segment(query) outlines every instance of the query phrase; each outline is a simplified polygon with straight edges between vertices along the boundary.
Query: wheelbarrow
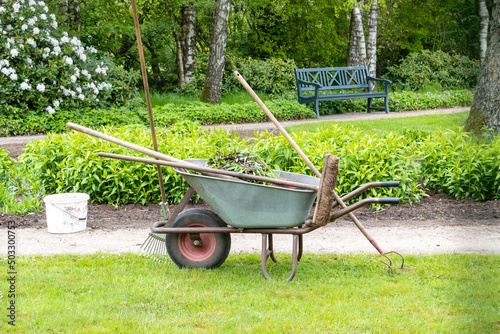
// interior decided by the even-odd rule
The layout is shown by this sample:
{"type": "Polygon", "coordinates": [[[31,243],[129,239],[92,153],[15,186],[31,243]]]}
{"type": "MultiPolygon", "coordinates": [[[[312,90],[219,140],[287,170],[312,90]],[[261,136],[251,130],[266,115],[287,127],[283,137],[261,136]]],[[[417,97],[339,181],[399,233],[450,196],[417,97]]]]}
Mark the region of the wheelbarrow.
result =
{"type": "MultiPolygon", "coordinates": [[[[168,220],[156,222],[151,228],[152,233],[166,233],[166,245],[168,253],[174,263],[181,267],[198,268],[217,268],[227,259],[231,245],[230,233],[256,233],[262,235],[261,263],[262,272],[266,280],[270,278],[267,272],[267,264],[269,257],[273,262],[278,262],[274,254],[273,241],[273,234],[289,234],[293,236],[292,257],[292,270],[288,280],[292,280],[296,273],[298,263],[303,255],[303,235],[326,225],[314,220],[310,213],[318,194],[316,190],[287,186],[258,184],[206,175],[189,173],[185,168],[172,168],[183,177],[191,187],[175,211],[181,213],[173,216],[168,220]],[[197,209],[183,210],[195,190],[213,211],[197,209]]],[[[399,204],[399,198],[367,198],[344,209],[331,213],[328,217],[328,223],[360,207],[370,203],[389,204],[399,204]]],[[[276,171],[281,179],[319,187],[321,182],[319,178],[288,172],[276,171]]],[[[399,186],[399,182],[376,182],[365,185],[345,197],[352,197],[367,189],[374,187],[390,187],[399,186]]],[[[187,161],[203,167],[207,160],[188,159],[187,161]]],[[[329,205],[327,200],[317,205],[329,205]]],[[[325,208],[329,213],[331,209],[331,202],[329,207],[325,208]]]]}
{"type": "MultiPolygon", "coordinates": [[[[321,178],[276,170],[279,179],[243,174],[205,167],[206,159],[193,159],[181,160],[109,136],[73,123],[67,123],[69,128],[109,141],[162,160],[149,159],[101,152],[98,156],[152,164],[170,166],[186,180],[190,187],[168,220],[156,221],[151,228],[152,232],[166,235],[167,252],[174,263],[181,267],[213,269],[219,267],[226,259],[230,251],[232,233],[253,233],[262,235],[261,267],[264,277],[268,280],[267,265],[268,259],[278,262],[274,254],[273,234],[288,234],[293,236],[292,257],[292,269],[288,280],[292,280],[296,273],[298,263],[303,255],[303,235],[313,231],[367,204],[399,204],[399,197],[367,198],[348,206],[343,205],[339,210],[331,211],[343,202],[353,198],[369,188],[378,187],[399,187],[399,181],[374,182],[366,184],[341,198],[336,197],[334,190],[336,184],[339,167],[339,158],[332,155],[326,155],[321,178]],[[196,191],[212,210],[193,209],[185,210],[187,203],[196,191]],[[246,183],[245,179],[267,182],[267,184],[246,183]]],[[[387,254],[396,252],[383,253],[373,239],[368,239],[388,262],[381,261],[391,267],[392,263],[387,254]]]]}

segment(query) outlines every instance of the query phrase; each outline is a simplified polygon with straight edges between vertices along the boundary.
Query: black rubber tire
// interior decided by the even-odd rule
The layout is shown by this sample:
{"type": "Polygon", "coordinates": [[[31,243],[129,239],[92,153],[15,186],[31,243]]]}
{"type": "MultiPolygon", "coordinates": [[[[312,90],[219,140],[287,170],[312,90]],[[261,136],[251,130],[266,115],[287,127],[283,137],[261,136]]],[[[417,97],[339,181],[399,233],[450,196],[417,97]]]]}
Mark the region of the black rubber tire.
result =
{"type": "MultiPolygon", "coordinates": [[[[202,241],[202,247],[195,247],[191,245],[188,232],[181,234],[166,234],[166,246],[168,254],[174,263],[180,268],[186,267],[191,268],[200,268],[213,269],[219,267],[225,261],[229,254],[231,245],[230,233],[206,233],[200,234],[202,241]]],[[[223,227],[228,226],[216,214],[210,211],[201,209],[190,209],[181,213],[172,224],[171,227],[182,227],[193,226],[200,227],[204,226],[211,227],[223,227]]]]}

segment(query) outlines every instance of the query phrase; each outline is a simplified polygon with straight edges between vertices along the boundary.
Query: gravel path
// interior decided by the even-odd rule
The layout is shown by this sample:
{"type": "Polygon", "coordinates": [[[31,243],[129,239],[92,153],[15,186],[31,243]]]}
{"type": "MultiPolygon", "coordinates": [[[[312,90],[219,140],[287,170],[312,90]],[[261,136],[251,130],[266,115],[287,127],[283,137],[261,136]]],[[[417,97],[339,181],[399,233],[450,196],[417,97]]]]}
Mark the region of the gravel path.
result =
{"type": "MultiPolygon", "coordinates": [[[[487,254],[500,254],[500,225],[466,226],[440,226],[430,223],[413,227],[403,226],[388,227],[386,222],[383,227],[370,227],[369,232],[384,251],[394,250],[404,254],[472,253],[487,254]]],[[[119,253],[126,252],[139,253],[141,245],[149,234],[149,228],[135,229],[101,230],[88,229],[82,232],[63,234],[49,234],[46,229],[36,229],[26,228],[16,230],[16,238],[18,255],[86,254],[99,252],[112,253],[119,253]]],[[[331,224],[308,234],[304,235],[304,251],[311,253],[355,253],[359,252],[376,253],[376,251],[355,226],[337,226],[331,224]]],[[[261,236],[254,234],[232,234],[231,253],[250,252],[260,252],[261,236]]],[[[288,235],[282,236],[278,235],[274,237],[276,252],[291,253],[292,237],[288,235]]],[[[0,229],[0,236],[2,240],[7,240],[7,229],[0,229]]],[[[6,247],[0,247],[0,255],[7,255],[6,247]]]]}

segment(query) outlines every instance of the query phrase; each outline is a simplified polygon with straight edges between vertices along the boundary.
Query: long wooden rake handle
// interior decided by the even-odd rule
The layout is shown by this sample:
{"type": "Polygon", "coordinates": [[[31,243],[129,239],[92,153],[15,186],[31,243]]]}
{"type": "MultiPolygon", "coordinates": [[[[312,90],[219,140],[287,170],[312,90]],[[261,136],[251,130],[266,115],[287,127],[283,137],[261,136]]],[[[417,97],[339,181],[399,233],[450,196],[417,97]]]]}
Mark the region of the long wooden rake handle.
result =
{"type": "MultiPolygon", "coordinates": [[[[153,145],[155,151],[158,151],[157,140],[152,110],[152,106],[150,96],[149,87],[146,68],[141,35],[136,2],[135,0],[131,1],[132,6],[134,23],[139,54],[141,71],[143,80],[143,83],[150,125],[150,129],[152,137],[153,145]]],[[[159,180],[160,190],[162,201],[161,205],[162,207],[163,218],[166,219],[168,215],[168,210],[163,178],[161,167],[157,164],[157,171],[159,180]]]]}
{"type": "Polygon", "coordinates": [[[240,173],[200,166],[184,162],[180,163],[167,161],[162,161],[151,159],[109,153],[99,152],[98,155],[102,157],[117,159],[136,162],[160,165],[178,168],[188,169],[203,173],[210,173],[229,176],[244,179],[254,180],[257,181],[271,183],[278,185],[294,187],[318,191],[318,187],[313,185],[271,178],[240,173]]]}
{"type": "Polygon", "coordinates": [[[148,149],[144,147],[127,142],[105,134],[88,128],[71,122],[69,122],[65,125],[69,128],[88,135],[105,140],[107,141],[133,150],[162,160],[182,163],[198,166],[193,164],[186,162],[153,150],[148,149]]]}
{"type": "Polygon", "coordinates": [[[289,186],[317,191],[318,187],[308,184],[258,176],[239,173],[200,166],[192,163],[169,156],[162,153],[139,146],[116,138],[74,123],[68,122],[67,127],[85,134],[108,141],[133,150],[153,157],[159,159],[159,160],[148,159],[108,153],[99,153],[100,156],[111,158],[154,164],[158,165],[163,165],[199,171],[203,173],[209,173],[234,177],[242,179],[250,179],[258,181],[271,183],[284,186],[289,186]]]}
{"type": "MultiPolygon", "coordinates": [[[[321,177],[321,174],[299,147],[289,135],[279,122],[260,99],[257,95],[240,74],[239,72],[235,71],[234,74],[236,77],[258,104],[291,145],[299,155],[314,173],[317,177],[321,177]]],[[[375,248],[383,257],[385,254],[381,249],[376,242],[368,233],[364,227],[355,216],[352,212],[348,214],[351,219],[357,227],[375,248]]],[[[343,209],[347,207],[338,194],[334,191],[334,198],[336,202],[340,204],[343,209]]]]}

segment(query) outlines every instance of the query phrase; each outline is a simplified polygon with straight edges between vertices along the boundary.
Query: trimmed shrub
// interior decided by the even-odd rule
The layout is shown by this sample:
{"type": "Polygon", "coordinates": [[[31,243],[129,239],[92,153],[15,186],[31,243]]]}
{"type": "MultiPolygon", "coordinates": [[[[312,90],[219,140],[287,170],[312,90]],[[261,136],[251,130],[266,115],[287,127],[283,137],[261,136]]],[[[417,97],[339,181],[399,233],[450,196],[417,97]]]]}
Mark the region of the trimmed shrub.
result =
{"type": "Polygon", "coordinates": [[[0,211],[10,213],[24,215],[31,212],[40,211],[42,207],[42,197],[46,194],[34,175],[32,170],[29,165],[17,164],[14,159],[10,158],[7,151],[0,148],[0,211]]]}
{"type": "MultiPolygon", "coordinates": [[[[389,108],[391,112],[407,111],[439,108],[461,106],[468,106],[472,105],[473,97],[473,91],[467,90],[450,90],[452,91],[434,92],[414,92],[406,91],[389,93],[389,108]]],[[[323,101],[320,105],[320,115],[326,115],[339,114],[350,112],[366,112],[367,99],[352,99],[354,100],[332,101],[323,101]]],[[[373,99],[373,106],[383,106],[383,99],[373,99]]],[[[313,105],[312,103],[307,105],[312,111],[313,105]]]]}
{"type": "MultiPolygon", "coordinates": [[[[244,88],[234,75],[234,71],[238,71],[251,87],[254,91],[263,92],[275,96],[284,94],[289,91],[295,89],[295,82],[294,69],[296,65],[294,61],[290,59],[273,58],[264,60],[260,60],[251,58],[239,58],[228,54],[226,62],[223,79],[222,90],[224,94],[237,91],[244,90],[244,88]]],[[[207,71],[208,55],[199,55],[198,60],[195,66],[195,82],[185,88],[183,92],[189,94],[193,94],[201,91],[204,85],[205,77],[207,71]]]]}
{"type": "MultiPolygon", "coordinates": [[[[19,159],[20,163],[31,166],[36,172],[41,186],[49,193],[72,192],[84,192],[90,195],[90,201],[97,203],[110,203],[116,205],[131,203],[161,202],[156,166],[151,165],[97,157],[98,151],[130,155],[141,155],[119,146],[73,131],[66,134],[50,134],[46,140],[28,143],[23,154],[19,159]]],[[[195,157],[207,158],[213,155],[223,146],[231,146],[231,141],[237,145],[236,136],[225,132],[215,131],[201,132],[199,126],[190,128],[193,132],[179,131],[179,126],[172,131],[157,130],[159,150],[163,153],[182,159],[195,157]]],[[[145,126],[127,126],[122,128],[108,127],[103,130],[106,134],[146,147],[152,147],[151,134],[145,126]]],[[[178,203],[188,187],[181,177],[170,168],[163,168],[164,180],[167,191],[167,198],[170,203],[178,203]]]]}
{"type": "Polygon", "coordinates": [[[387,77],[393,81],[396,89],[415,91],[424,90],[428,87],[433,87],[439,89],[472,89],[476,86],[481,64],[476,60],[472,60],[465,56],[457,55],[453,55],[440,51],[432,52],[428,50],[424,50],[420,52],[410,53],[406,58],[402,60],[401,64],[389,67],[387,77]]]}
{"type": "MultiPolygon", "coordinates": [[[[155,166],[96,157],[99,151],[131,155],[139,155],[126,149],[80,133],[71,132],[64,135],[49,135],[47,140],[29,143],[24,154],[20,157],[20,161],[35,170],[42,186],[48,193],[63,192],[84,192],[89,194],[91,202],[115,204],[160,202],[160,195],[155,166]]],[[[400,134],[389,133],[374,138],[348,128],[334,127],[316,134],[306,133],[292,134],[293,138],[317,167],[322,166],[324,154],[329,153],[338,155],[341,159],[341,168],[337,192],[344,194],[367,182],[387,180],[398,180],[402,182],[402,188],[379,188],[368,191],[362,196],[400,196],[406,201],[416,201],[423,194],[416,181],[418,177],[418,166],[411,151],[414,144],[410,143],[400,134]]],[[[275,169],[313,175],[307,166],[281,136],[277,137],[267,132],[256,134],[256,138],[244,139],[225,131],[203,131],[201,127],[191,122],[178,123],[167,130],[157,129],[159,151],[179,159],[192,158],[209,158],[220,152],[225,153],[246,149],[259,155],[270,166],[275,169]]],[[[146,147],[151,147],[151,139],[149,131],[144,126],[129,126],[121,129],[108,127],[103,130],[106,134],[146,147]]],[[[187,185],[180,176],[168,168],[164,168],[164,178],[169,203],[177,203],[187,189],[187,185]]]]}
{"type": "Polygon", "coordinates": [[[477,141],[468,133],[464,133],[458,129],[452,132],[439,133],[427,138],[422,144],[422,157],[421,161],[422,177],[428,186],[439,192],[448,193],[458,199],[471,197],[477,201],[494,200],[500,200],[500,136],[495,137],[491,142],[477,141]]]}
{"type": "MultiPolygon", "coordinates": [[[[40,114],[29,113],[22,118],[15,116],[23,112],[18,108],[9,107],[9,116],[0,116],[0,136],[23,135],[66,131],[66,123],[70,121],[85,126],[95,128],[108,125],[121,126],[134,124],[143,125],[149,125],[149,119],[144,102],[140,100],[137,106],[103,109],[99,110],[91,109],[85,109],[60,112],[51,115],[46,113],[40,114]]],[[[255,102],[229,105],[227,104],[213,105],[200,102],[190,102],[181,105],[169,104],[153,108],[155,126],[165,127],[181,121],[196,121],[203,124],[243,123],[262,122],[268,120],[267,116],[255,102]]],[[[300,105],[297,101],[285,100],[266,101],[267,106],[272,110],[276,118],[283,120],[303,119],[315,117],[315,113],[304,105],[300,105]]]]}

